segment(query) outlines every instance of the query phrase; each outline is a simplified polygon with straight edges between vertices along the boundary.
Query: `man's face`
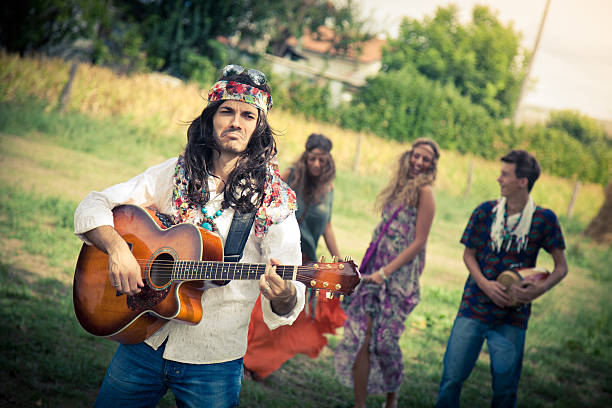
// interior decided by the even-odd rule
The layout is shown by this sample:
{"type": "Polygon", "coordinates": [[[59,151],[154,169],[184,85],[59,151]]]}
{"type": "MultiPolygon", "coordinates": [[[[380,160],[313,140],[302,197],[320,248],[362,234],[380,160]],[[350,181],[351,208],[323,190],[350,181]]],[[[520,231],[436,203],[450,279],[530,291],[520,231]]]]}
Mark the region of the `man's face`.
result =
{"type": "Polygon", "coordinates": [[[515,172],[516,166],[514,163],[510,163],[502,162],[501,172],[497,180],[500,186],[501,195],[507,198],[521,191],[526,188],[527,184],[527,178],[517,178],[515,172]]]}
{"type": "Polygon", "coordinates": [[[230,100],[221,104],[213,116],[213,124],[214,134],[222,153],[228,153],[238,155],[245,150],[256,127],[259,113],[258,109],[252,105],[239,101],[234,101],[230,100]]]}

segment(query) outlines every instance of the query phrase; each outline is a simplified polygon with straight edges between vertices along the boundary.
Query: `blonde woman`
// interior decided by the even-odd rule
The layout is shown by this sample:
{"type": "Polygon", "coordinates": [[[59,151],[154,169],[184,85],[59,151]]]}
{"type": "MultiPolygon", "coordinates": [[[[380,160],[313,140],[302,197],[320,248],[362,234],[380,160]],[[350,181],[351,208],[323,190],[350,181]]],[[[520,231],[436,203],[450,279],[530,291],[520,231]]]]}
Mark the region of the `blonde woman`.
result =
{"type": "Polygon", "coordinates": [[[440,153],[438,145],[431,139],[419,138],[412,144],[411,149],[400,156],[397,170],[390,182],[378,197],[378,203],[383,217],[373,233],[372,241],[361,264],[362,283],[344,306],[347,319],[344,325],[344,336],[335,353],[335,369],[340,382],[354,388],[355,408],[364,408],[368,393],[386,393],[386,408],[397,407],[397,394],[403,378],[403,357],[398,343],[404,328],[404,321],[420,300],[419,279],[425,263],[425,247],[435,212],[435,203],[432,186],[436,177],[438,160],[440,153]]]}

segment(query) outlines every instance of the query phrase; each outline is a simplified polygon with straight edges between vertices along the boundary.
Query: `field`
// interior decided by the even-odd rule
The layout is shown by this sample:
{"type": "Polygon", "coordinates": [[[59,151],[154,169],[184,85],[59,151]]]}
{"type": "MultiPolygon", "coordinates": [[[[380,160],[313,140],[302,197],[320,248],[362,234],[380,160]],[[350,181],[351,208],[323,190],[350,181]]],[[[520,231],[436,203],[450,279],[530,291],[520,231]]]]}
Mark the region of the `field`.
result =
{"type": "MultiPolygon", "coordinates": [[[[61,61],[36,59],[24,60],[0,54],[0,242],[0,268],[1,358],[0,406],[91,406],[116,344],[87,334],[77,324],[72,307],[72,273],[81,242],[72,234],[72,215],[79,200],[90,190],[98,190],[128,178],[179,152],[184,144],[185,124],[203,108],[202,91],[193,85],[173,84],[156,76],[118,77],[98,67],[80,66],[67,113],[59,114],[54,107],[70,67],[61,61]]],[[[569,275],[558,287],[535,302],[526,344],[526,355],[519,393],[519,407],[606,407],[612,395],[612,340],[609,295],[612,280],[610,248],[595,245],[579,234],[603,202],[603,187],[585,183],[578,192],[572,217],[566,216],[575,181],[543,176],[532,192],[537,203],[554,209],[560,215],[568,245],[569,275]]],[[[427,265],[422,278],[422,301],[409,318],[402,342],[406,370],[400,396],[400,407],[432,406],[436,397],[443,353],[467,272],[462,264],[459,238],[473,207],[483,200],[496,197],[498,163],[445,151],[442,156],[436,191],[437,211],[427,250],[427,265]],[[473,170],[469,194],[466,189],[470,166],[473,170]]],[[[397,156],[407,145],[385,141],[372,135],[358,135],[274,110],[269,120],[278,131],[280,167],[285,167],[297,157],[309,132],[322,132],[334,140],[333,154],[338,167],[333,222],[341,252],[360,261],[378,217],[373,204],[397,156]],[[355,155],[359,145],[359,162],[355,170],[355,155]]],[[[339,332],[317,360],[298,355],[262,383],[246,381],[241,396],[241,407],[351,407],[352,391],[339,385],[333,374],[333,349],[341,336],[339,332]]],[[[489,406],[491,383],[486,349],[463,390],[464,406],[489,406]]],[[[540,258],[542,266],[552,266],[551,258],[545,253],[540,258]]],[[[370,396],[370,406],[380,406],[383,397],[370,396]]],[[[170,393],[159,406],[174,406],[170,393]]]]}

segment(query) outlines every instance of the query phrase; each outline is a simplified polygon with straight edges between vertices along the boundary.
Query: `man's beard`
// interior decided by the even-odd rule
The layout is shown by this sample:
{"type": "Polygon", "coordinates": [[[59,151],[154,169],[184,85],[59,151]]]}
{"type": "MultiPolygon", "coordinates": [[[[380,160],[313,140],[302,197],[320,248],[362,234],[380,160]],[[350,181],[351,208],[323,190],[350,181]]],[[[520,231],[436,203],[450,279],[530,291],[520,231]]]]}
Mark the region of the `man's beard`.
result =
{"type": "MultiPolygon", "coordinates": [[[[213,131],[213,136],[216,142],[216,144],[221,154],[229,154],[237,156],[241,155],[246,149],[246,146],[242,149],[234,145],[236,144],[231,140],[224,143],[220,140],[219,136],[216,131],[213,131]]],[[[248,142],[247,145],[248,147],[248,142]]]]}

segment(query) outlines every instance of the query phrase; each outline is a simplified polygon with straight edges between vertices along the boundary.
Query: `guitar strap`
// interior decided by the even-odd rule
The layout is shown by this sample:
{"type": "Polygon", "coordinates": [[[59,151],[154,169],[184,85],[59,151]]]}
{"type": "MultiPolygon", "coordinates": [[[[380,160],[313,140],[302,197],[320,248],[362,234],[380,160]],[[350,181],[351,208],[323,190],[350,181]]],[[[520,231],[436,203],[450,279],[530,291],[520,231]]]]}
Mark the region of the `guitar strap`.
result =
{"type": "Polygon", "coordinates": [[[242,256],[244,248],[253,224],[255,216],[255,212],[247,213],[240,213],[236,211],[233,218],[224,247],[224,262],[238,262],[242,256]]]}
{"type": "MultiPolygon", "coordinates": [[[[233,218],[224,247],[224,262],[238,262],[242,256],[246,242],[253,224],[256,212],[246,213],[240,213],[236,211],[233,218]]],[[[155,214],[155,218],[163,227],[168,228],[174,225],[168,216],[152,209],[148,209],[150,215],[155,214]]]]}

